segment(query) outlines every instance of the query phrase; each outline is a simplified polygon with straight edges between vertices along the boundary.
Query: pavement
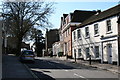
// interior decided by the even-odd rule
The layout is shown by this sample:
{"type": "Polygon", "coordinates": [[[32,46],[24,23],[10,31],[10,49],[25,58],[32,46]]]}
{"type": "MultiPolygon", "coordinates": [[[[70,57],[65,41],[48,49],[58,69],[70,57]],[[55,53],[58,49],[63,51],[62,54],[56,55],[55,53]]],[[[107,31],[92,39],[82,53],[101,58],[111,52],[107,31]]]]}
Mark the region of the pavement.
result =
{"type": "MultiPolygon", "coordinates": [[[[19,61],[18,59],[19,58],[13,55],[3,55],[2,58],[2,71],[3,69],[2,74],[2,80],[10,80],[8,79],[15,80],[37,80],[37,77],[31,72],[30,71],[27,67],[28,66],[26,66],[19,61]]],[[[91,65],[89,65],[89,62],[88,61],[78,60],[77,59],[76,64],[80,64],[88,66],[97,67],[95,68],[99,68],[101,69],[110,71],[114,73],[118,73],[120,74],[119,70],[120,68],[119,66],[110,64],[104,64],[93,62],[92,61],[91,65]]],[[[64,60],[65,62],[66,58],[64,57],[55,57],[60,60],[64,60]]],[[[74,59],[67,59],[67,61],[72,62],[74,62],[74,59]]]]}
{"type": "MultiPolygon", "coordinates": [[[[114,73],[118,73],[120,76],[120,66],[109,64],[107,64],[103,63],[103,64],[96,62],[91,62],[91,66],[89,63],[89,61],[79,60],[77,60],[76,63],[84,65],[93,67],[105,70],[110,71],[114,73]]],[[[57,59],[62,60],[66,60],[70,62],[75,62],[75,60],[73,59],[66,59],[66,57],[56,57],[57,59]]]]}
{"type": "Polygon", "coordinates": [[[21,63],[18,59],[19,58],[13,55],[2,55],[2,80],[37,80],[35,78],[24,64],[21,63]]]}

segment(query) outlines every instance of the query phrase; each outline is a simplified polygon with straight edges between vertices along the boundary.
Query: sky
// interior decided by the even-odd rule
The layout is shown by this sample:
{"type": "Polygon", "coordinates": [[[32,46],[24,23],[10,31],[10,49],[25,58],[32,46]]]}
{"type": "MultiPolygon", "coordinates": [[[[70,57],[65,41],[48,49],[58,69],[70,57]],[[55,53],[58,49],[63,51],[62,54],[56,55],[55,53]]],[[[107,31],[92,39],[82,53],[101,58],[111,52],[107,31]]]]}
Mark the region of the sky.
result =
{"type": "MultiPolygon", "coordinates": [[[[60,27],[60,20],[63,15],[64,14],[68,14],[75,11],[76,10],[88,10],[92,11],[95,10],[99,10],[103,11],[108,9],[117,5],[120,0],[111,0],[113,1],[109,0],[110,1],[106,0],[101,0],[103,1],[99,0],[89,0],[91,1],[87,0],[89,1],[83,0],[82,1],[78,0],[79,1],[74,0],[70,1],[72,0],[66,1],[67,0],[62,0],[62,2],[60,1],[56,1],[56,3],[54,5],[55,11],[54,9],[54,14],[51,15],[51,17],[49,17],[49,21],[53,24],[52,28],[48,28],[51,29],[57,29],[55,28],[59,29],[60,27]]],[[[45,37],[45,34],[46,30],[42,28],[42,30],[45,37]]]]}
{"type": "Polygon", "coordinates": [[[56,29],[60,28],[60,20],[63,15],[64,14],[68,14],[75,11],[76,10],[88,10],[92,11],[95,10],[99,10],[103,11],[115,6],[119,3],[117,1],[115,2],[58,2],[55,4],[54,5],[55,9],[54,14],[53,13],[49,19],[52,24],[53,24],[52,28],[49,29],[53,29],[58,28],[56,29]]]}

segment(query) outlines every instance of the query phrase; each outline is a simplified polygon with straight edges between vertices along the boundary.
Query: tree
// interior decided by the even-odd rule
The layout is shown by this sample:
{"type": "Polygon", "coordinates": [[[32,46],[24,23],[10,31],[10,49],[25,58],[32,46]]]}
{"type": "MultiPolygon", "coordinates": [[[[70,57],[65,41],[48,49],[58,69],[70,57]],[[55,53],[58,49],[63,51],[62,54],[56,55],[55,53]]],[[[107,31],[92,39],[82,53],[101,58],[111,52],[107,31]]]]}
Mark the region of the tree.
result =
{"type": "Polygon", "coordinates": [[[37,26],[42,27],[47,27],[51,26],[51,24],[48,20],[49,17],[53,12],[54,11],[53,6],[54,3],[37,2],[36,2],[4,2],[3,5],[3,11],[2,16],[4,17],[4,21],[9,25],[5,26],[9,28],[8,30],[10,31],[8,31],[10,36],[15,37],[16,37],[17,43],[18,41],[17,46],[18,51],[17,49],[18,52],[16,53],[19,54],[21,49],[21,45],[22,41],[26,34],[28,32],[34,27],[37,25],[37,26]]]}
{"type": "Polygon", "coordinates": [[[42,49],[46,48],[45,47],[45,38],[43,36],[42,31],[36,28],[32,28],[31,33],[30,31],[29,35],[32,35],[28,38],[33,41],[35,46],[35,51],[37,54],[37,56],[42,56],[42,49]]]}

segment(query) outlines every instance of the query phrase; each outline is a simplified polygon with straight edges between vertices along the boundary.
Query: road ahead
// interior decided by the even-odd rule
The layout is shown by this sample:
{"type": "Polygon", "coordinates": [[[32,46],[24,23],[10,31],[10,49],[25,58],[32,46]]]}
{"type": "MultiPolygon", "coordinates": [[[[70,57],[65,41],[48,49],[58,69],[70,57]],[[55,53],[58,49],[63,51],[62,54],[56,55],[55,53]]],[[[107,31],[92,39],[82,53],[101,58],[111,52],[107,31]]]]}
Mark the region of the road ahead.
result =
{"type": "Polygon", "coordinates": [[[105,80],[118,80],[117,77],[118,79],[118,74],[114,74],[110,72],[96,68],[94,68],[78,64],[74,63],[72,63],[64,61],[54,59],[50,58],[38,58],[36,59],[34,64],[28,63],[25,64],[29,67],[29,68],[40,80],[44,78],[47,80],[58,80],[56,79],[60,80],[58,79],[63,80],[63,79],[66,80],[102,80],[100,79],[105,80]]]}

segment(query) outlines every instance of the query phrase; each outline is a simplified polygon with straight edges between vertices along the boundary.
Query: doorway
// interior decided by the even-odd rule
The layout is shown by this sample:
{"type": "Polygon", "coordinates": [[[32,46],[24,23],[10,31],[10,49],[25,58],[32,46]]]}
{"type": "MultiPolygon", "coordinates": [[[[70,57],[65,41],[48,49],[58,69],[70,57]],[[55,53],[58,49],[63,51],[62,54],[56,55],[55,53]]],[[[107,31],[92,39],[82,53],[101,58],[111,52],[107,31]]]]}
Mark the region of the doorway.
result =
{"type": "Polygon", "coordinates": [[[112,64],[112,44],[107,44],[107,53],[108,63],[111,64],[112,64]]]}

